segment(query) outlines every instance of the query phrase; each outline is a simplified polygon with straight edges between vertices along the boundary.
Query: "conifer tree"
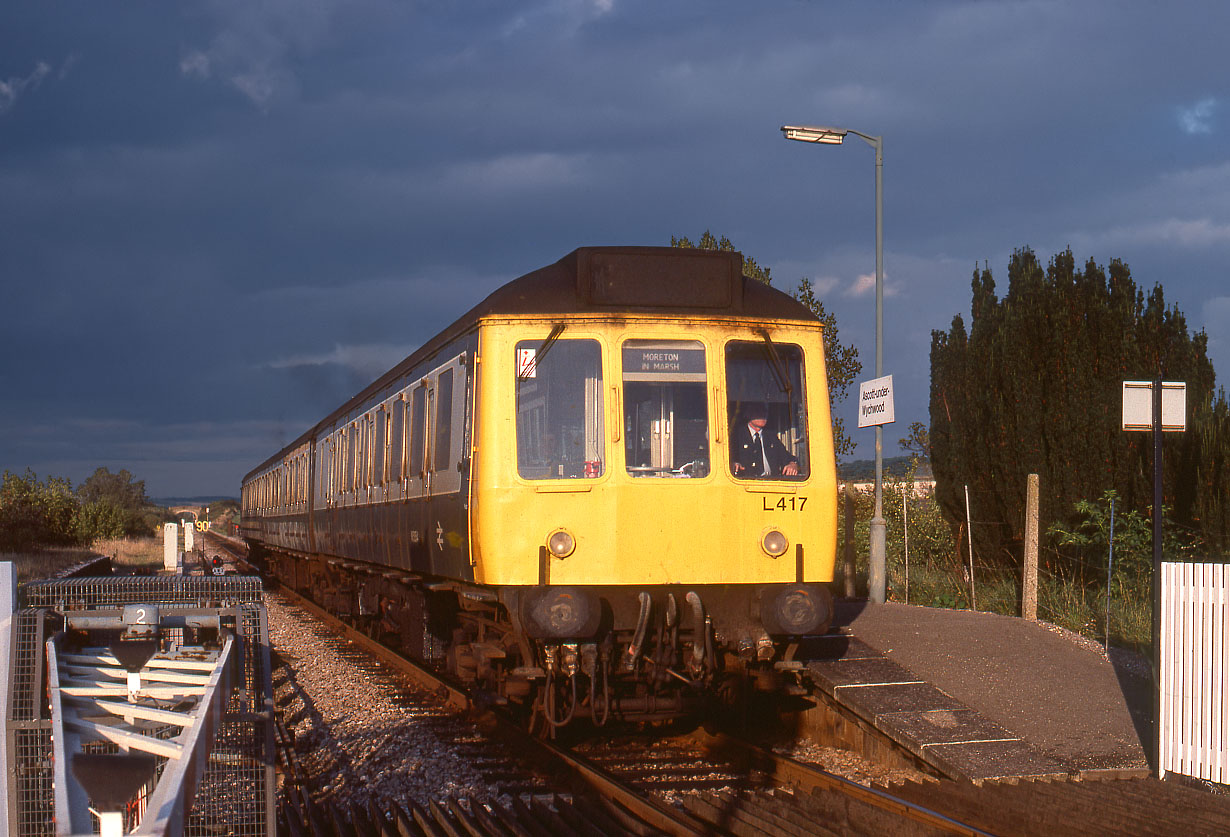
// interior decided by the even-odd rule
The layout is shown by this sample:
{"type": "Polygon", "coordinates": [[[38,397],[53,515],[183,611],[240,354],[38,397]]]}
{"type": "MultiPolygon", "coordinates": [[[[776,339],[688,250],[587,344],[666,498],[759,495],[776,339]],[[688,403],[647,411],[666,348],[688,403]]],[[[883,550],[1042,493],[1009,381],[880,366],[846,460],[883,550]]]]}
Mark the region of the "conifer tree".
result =
{"type": "Polygon", "coordinates": [[[1147,434],[1121,431],[1121,382],[1125,380],[1178,380],[1187,382],[1189,433],[1168,435],[1164,442],[1164,501],[1177,525],[1208,528],[1207,537],[1224,539],[1227,467],[1212,449],[1224,450],[1230,430],[1224,394],[1214,399],[1214,374],[1204,333],[1189,334],[1183,313],[1166,303],[1160,284],[1146,296],[1137,288],[1125,263],[1115,260],[1105,270],[1091,259],[1079,269],[1070,249],[1056,255],[1044,269],[1030,249],[1020,249],[1009,260],[1007,293],[1000,299],[989,266],[973,271],[970,331],[957,314],[949,330],[932,332],[931,450],[937,497],[948,518],[958,526],[965,521],[964,486],[970,487],[975,544],[989,561],[1017,555],[1023,531],[1027,474],[1039,473],[1042,485],[1041,514],[1045,522],[1069,519],[1076,501],[1095,499],[1114,489],[1127,508],[1148,514],[1152,498],[1152,444],[1147,434]]]}

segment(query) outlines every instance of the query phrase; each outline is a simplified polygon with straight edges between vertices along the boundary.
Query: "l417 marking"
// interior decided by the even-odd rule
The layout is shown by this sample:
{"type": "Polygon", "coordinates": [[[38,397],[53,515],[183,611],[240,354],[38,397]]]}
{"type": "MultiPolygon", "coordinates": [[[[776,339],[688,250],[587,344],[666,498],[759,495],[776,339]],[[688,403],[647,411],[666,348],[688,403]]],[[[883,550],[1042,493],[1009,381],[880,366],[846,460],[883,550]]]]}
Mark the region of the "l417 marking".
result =
{"type": "Polygon", "coordinates": [[[779,497],[775,503],[771,505],[768,497],[762,497],[762,511],[802,511],[808,499],[807,497],[779,497]]]}

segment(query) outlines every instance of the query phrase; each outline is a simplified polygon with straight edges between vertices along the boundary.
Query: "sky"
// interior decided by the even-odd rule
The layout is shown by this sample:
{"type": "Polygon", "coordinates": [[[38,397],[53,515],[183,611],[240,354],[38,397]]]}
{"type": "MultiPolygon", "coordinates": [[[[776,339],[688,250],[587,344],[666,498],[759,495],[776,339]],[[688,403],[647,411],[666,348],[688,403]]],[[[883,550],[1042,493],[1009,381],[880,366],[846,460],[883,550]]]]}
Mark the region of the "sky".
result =
{"type": "MultiPolygon", "coordinates": [[[[1218,2],[842,2],[714,0],[195,0],[49,0],[2,4],[0,29],[0,468],[81,481],[98,467],[127,468],[153,497],[236,496],[243,475],[500,285],[584,245],[669,245],[672,236],[725,235],[787,291],[806,276],[874,377],[874,151],[851,135],[842,147],[786,142],[782,124],[834,125],[884,137],[884,372],[894,376],[897,423],[884,429],[888,455],[913,421],[927,422],[930,333],[968,315],[972,271],[987,263],[1005,291],[1009,255],[1027,245],[1044,260],[1070,246],[1078,262],[1125,260],[1142,289],[1160,282],[1193,331],[1205,329],[1220,385],[1230,373],[1230,70],[1230,5],[1218,2]]],[[[873,456],[873,431],[854,429],[855,459],[873,456]]],[[[855,396],[837,406],[853,428],[855,396]]]]}

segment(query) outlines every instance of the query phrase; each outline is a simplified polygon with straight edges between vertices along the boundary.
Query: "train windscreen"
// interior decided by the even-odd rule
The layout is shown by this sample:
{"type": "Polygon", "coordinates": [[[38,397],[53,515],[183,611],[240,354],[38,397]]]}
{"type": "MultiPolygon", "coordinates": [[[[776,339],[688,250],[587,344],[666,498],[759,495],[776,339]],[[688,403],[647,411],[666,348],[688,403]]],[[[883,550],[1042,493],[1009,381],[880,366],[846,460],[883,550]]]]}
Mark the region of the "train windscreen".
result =
{"type": "Polygon", "coordinates": [[[803,353],[798,345],[758,341],[731,341],[726,347],[726,381],[732,474],[741,479],[803,479],[809,475],[809,460],[803,353]]]}
{"type": "Polygon", "coordinates": [[[520,341],[516,346],[516,414],[518,474],[525,479],[597,478],[605,472],[605,451],[601,351],[597,341],[590,339],[549,339],[541,341],[520,341]]]}
{"type": "Polygon", "coordinates": [[[625,458],[628,474],[639,477],[703,477],[709,473],[708,410],[705,347],[698,341],[657,341],[631,340],[622,346],[625,458]]]}

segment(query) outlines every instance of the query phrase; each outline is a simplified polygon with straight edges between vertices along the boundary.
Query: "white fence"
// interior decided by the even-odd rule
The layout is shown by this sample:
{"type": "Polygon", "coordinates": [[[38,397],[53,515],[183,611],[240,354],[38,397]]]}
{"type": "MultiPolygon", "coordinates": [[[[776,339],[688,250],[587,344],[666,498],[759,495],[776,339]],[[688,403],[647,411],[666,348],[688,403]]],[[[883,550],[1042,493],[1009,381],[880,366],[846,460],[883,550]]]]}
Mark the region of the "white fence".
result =
{"type": "Polygon", "coordinates": [[[1230,689],[1226,688],[1230,670],[1230,568],[1225,564],[1162,562],[1162,576],[1160,633],[1159,776],[1169,771],[1220,783],[1230,783],[1230,689]]]}

